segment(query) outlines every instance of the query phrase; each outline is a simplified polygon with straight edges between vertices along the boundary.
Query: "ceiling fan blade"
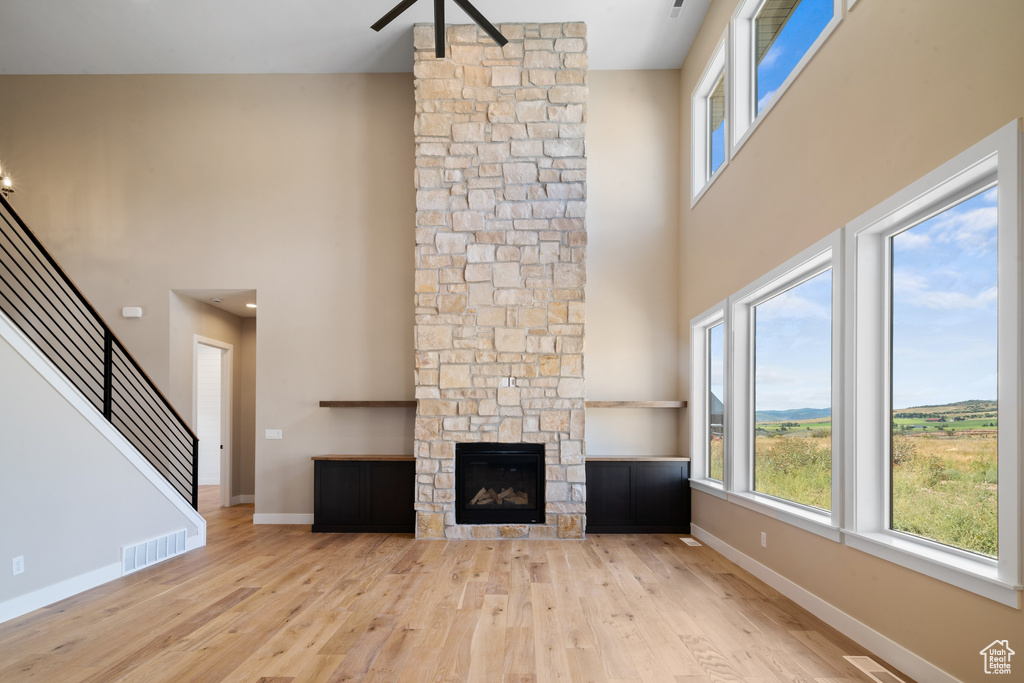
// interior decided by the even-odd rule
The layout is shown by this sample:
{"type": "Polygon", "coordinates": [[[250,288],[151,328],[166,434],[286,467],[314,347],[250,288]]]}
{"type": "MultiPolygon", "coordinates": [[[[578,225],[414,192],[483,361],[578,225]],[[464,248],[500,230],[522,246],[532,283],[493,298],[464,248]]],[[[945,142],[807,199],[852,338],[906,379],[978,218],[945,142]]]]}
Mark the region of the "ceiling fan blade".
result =
{"type": "Polygon", "coordinates": [[[373,30],[378,32],[415,3],[418,0],[402,0],[402,1],[375,23],[371,27],[373,30]]]}
{"type": "Polygon", "coordinates": [[[499,46],[503,46],[508,43],[508,39],[504,37],[496,27],[492,24],[467,0],[454,0],[456,4],[466,12],[480,28],[484,30],[499,46]]]}
{"type": "Polygon", "coordinates": [[[445,23],[444,0],[434,0],[435,41],[435,54],[436,58],[441,59],[445,58],[446,30],[445,23]]]}

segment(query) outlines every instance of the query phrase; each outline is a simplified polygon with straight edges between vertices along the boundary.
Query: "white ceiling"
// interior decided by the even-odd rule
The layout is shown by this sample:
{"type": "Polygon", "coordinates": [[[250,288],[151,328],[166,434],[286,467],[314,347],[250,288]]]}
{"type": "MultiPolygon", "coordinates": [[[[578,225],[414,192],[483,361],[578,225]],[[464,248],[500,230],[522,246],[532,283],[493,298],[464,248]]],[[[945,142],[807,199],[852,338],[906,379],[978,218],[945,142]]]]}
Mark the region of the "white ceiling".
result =
{"type": "Polygon", "coordinates": [[[187,296],[198,301],[221,309],[240,317],[257,317],[257,309],[248,307],[247,304],[256,304],[256,290],[220,289],[175,289],[174,292],[180,295],[187,296]]]}
{"type": "MultiPolygon", "coordinates": [[[[0,0],[0,74],[325,73],[404,72],[412,71],[412,24],[433,22],[433,2],[421,0],[378,34],[369,26],[397,4],[399,0],[0,0]]],[[[711,0],[685,0],[680,17],[669,19],[672,0],[471,0],[480,12],[494,24],[581,21],[588,23],[589,63],[591,70],[679,69],[711,0]]],[[[446,0],[446,19],[448,24],[473,23],[456,4],[446,0]]]]}

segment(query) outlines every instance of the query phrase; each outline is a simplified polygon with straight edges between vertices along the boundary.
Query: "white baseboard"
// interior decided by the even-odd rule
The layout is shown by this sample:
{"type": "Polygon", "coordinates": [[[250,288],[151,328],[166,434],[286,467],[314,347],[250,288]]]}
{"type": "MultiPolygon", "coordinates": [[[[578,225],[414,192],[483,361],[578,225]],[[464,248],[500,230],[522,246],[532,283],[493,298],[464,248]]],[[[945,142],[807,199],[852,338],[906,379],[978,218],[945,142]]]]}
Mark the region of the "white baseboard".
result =
{"type": "Polygon", "coordinates": [[[289,514],[263,513],[263,514],[253,514],[253,524],[277,524],[300,525],[312,525],[314,520],[314,514],[289,514]]]}
{"type": "Polygon", "coordinates": [[[121,577],[122,573],[122,567],[120,563],[114,563],[86,573],[8,600],[0,604],[0,623],[10,620],[108,582],[121,577]]]}
{"type": "Polygon", "coordinates": [[[255,495],[237,495],[231,497],[230,501],[230,505],[249,504],[253,504],[255,501],[255,495]]]}
{"type": "Polygon", "coordinates": [[[691,534],[733,562],[845,635],[915,679],[937,683],[961,683],[959,680],[901,645],[813,594],[802,587],[692,523],[691,534]]]}

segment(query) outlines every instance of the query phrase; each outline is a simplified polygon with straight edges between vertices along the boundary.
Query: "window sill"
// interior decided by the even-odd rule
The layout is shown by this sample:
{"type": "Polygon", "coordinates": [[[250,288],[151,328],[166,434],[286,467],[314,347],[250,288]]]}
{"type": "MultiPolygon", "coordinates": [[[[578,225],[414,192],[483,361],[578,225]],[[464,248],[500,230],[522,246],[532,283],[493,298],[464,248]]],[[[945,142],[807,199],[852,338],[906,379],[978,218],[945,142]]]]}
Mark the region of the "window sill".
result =
{"type": "Polygon", "coordinates": [[[835,542],[841,542],[842,538],[841,530],[833,525],[830,514],[822,512],[817,512],[801,506],[789,504],[777,499],[753,493],[728,493],[727,500],[758,513],[786,523],[835,542]]]}
{"type": "Polygon", "coordinates": [[[692,196],[691,201],[690,208],[693,209],[699,201],[713,184],[721,175],[728,165],[728,158],[726,158],[715,172],[692,196]]]}
{"type": "Polygon", "coordinates": [[[723,500],[727,500],[727,496],[722,483],[716,480],[706,479],[697,480],[691,479],[690,484],[691,488],[719,498],[723,500]]]}
{"type": "Polygon", "coordinates": [[[995,561],[969,558],[889,533],[844,531],[846,545],[856,549],[1016,609],[1020,609],[1020,592],[1024,587],[1000,579],[995,561]]]}

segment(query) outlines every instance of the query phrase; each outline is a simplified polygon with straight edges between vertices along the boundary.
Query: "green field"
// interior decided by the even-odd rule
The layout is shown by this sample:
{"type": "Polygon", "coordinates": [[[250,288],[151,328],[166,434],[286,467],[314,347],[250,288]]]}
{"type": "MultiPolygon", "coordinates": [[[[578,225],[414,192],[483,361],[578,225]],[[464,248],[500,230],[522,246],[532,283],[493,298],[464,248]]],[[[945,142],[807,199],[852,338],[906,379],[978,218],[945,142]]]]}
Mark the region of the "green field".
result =
{"type": "MultiPolygon", "coordinates": [[[[997,556],[997,502],[998,498],[996,404],[992,401],[967,401],[943,406],[923,406],[895,411],[893,419],[893,528],[991,557],[997,556]]],[[[831,422],[821,419],[783,422],[761,422],[756,424],[755,451],[755,489],[760,492],[813,507],[828,510],[831,504],[831,422]]]]}

